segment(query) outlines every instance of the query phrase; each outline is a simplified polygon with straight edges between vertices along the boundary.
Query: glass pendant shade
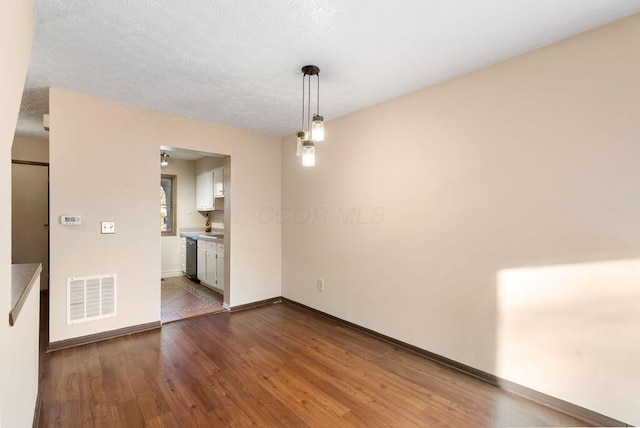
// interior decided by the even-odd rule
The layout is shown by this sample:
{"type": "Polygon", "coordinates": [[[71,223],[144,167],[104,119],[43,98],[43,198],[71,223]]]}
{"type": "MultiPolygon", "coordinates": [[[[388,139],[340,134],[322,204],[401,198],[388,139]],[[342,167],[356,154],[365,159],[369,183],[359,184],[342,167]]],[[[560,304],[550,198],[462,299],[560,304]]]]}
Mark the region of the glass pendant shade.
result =
{"type": "Polygon", "coordinates": [[[302,165],[306,167],[311,167],[315,166],[315,146],[313,141],[304,141],[302,149],[302,165]]]}
{"type": "Polygon", "coordinates": [[[323,117],[319,115],[314,115],[312,123],[312,139],[316,142],[320,142],[324,141],[324,126],[323,117]]]}
{"type": "Polygon", "coordinates": [[[305,65],[301,70],[303,75],[302,82],[302,103],[301,130],[297,132],[297,141],[296,152],[297,156],[302,158],[302,165],[306,167],[311,167],[315,166],[315,146],[317,142],[324,141],[324,122],[323,117],[319,114],[320,108],[320,87],[319,76],[320,68],[314,65],[305,65]],[[316,112],[312,120],[311,109],[312,93],[311,89],[312,83],[312,77],[314,77],[317,85],[316,87],[315,102],[316,112]]]}
{"type": "Polygon", "coordinates": [[[161,166],[163,166],[163,167],[168,165],[168,157],[169,157],[166,153],[162,153],[161,156],[161,166]]]}
{"type": "Polygon", "coordinates": [[[304,131],[298,131],[297,136],[297,149],[296,153],[298,157],[301,157],[303,153],[303,142],[308,139],[307,137],[307,133],[304,131]]]}

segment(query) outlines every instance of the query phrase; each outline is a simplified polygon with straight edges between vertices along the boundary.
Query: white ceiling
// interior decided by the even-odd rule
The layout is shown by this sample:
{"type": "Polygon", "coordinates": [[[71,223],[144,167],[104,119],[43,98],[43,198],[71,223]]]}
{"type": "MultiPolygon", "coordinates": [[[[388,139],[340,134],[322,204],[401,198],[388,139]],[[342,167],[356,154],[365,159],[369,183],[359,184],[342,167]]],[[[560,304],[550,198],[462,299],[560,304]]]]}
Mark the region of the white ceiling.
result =
{"type": "Polygon", "coordinates": [[[46,136],[42,129],[42,114],[48,110],[47,87],[53,86],[212,122],[216,122],[276,136],[291,134],[300,127],[302,65],[315,64],[321,68],[321,114],[330,120],[548,44],[639,11],[639,0],[184,0],[35,0],[37,26],[18,128],[20,134],[46,136]]]}

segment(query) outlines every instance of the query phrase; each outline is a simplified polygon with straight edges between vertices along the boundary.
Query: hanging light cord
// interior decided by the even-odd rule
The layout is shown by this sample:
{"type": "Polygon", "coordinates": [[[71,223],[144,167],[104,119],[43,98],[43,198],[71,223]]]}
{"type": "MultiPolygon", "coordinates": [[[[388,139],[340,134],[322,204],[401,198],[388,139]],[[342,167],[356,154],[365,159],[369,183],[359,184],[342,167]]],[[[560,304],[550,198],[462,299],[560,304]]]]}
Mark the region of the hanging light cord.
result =
{"type": "Polygon", "coordinates": [[[302,92],[303,96],[302,101],[302,118],[301,129],[304,133],[304,129],[305,109],[305,76],[303,73],[302,86],[302,92]]]}
{"type": "Polygon", "coordinates": [[[319,103],[319,74],[320,73],[316,74],[317,82],[317,107],[316,114],[319,115],[319,103]]]}
{"type": "Polygon", "coordinates": [[[311,80],[311,75],[309,75],[308,86],[308,112],[307,110],[308,118],[308,123],[307,121],[309,132],[309,139],[313,140],[311,123],[310,104],[311,101],[310,96],[310,91],[311,91],[310,87],[311,83],[310,78],[311,80]]]}

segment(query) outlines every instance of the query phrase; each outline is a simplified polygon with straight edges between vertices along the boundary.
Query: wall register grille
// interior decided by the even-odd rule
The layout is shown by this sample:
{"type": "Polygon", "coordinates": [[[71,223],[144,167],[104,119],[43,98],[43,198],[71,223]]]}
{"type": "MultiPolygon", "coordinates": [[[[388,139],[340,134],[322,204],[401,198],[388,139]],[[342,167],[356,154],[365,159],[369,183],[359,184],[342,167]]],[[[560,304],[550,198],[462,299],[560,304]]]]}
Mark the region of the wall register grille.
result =
{"type": "Polygon", "coordinates": [[[67,325],[116,316],[116,274],[105,275],[88,277],[70,278],[67,279],[67,325]]]}

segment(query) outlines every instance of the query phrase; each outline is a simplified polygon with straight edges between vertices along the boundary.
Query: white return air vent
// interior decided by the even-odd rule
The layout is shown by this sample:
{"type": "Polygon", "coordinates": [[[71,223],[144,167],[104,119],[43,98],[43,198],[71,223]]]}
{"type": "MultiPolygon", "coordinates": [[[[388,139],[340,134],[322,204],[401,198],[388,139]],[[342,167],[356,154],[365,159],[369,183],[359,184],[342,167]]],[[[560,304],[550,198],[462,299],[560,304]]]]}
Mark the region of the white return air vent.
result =
{"type": "Polygon", "coordinates": [[[73,324],[93,320],[115,316],[116,314],[116,274],[76,278],[67,278],[67,324],[73,324]]]}

